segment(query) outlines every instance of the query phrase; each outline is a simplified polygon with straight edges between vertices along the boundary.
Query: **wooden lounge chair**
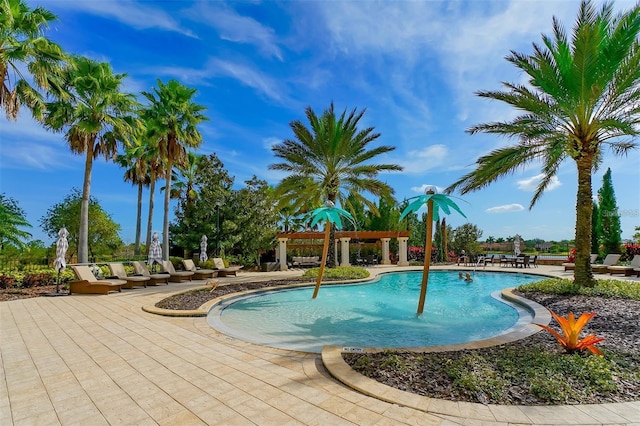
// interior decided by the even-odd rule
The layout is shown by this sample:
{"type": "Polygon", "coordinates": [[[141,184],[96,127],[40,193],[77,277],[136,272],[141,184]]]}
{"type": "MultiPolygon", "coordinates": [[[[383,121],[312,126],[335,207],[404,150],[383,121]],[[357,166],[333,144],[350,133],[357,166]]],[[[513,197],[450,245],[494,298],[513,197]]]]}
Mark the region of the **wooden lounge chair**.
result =
{"type": "Polygon", "coordinates": [[[151,274],[145,264],[139,261],[133,261],[132,263],[134,268],[134,272],[139,275],[145,277],[149,277],[148,285],[156,285],[162,283],[168,285],[169,281],[169,274],[165,273],[157,274],[151,274]]]}
{"type": "Polygon", "coordinates": [[[182,261],[184,267],[186,271],[190,271],[194,273],[193,278],[197,280],[210,278],[217,277],[219,271],[210,269],[201,269],[196,266],[193,260],[189,259],[185,259],[182,261]]]}
{"type": "Polygon", "coordinates": [[[607,273],[610,266],[614,266],[618,261],[621,256],[620,254],[608,254],[605,258],[602,264],[591,264],[592,271],[595,273],[607,273]]]}
{"type": "Polygon", "coordinates": [[[237,271],[243,267],[241,266],[233,266],[225,267],[224,261],[220,258],[213,258],[213,261],[217,271],[218,271],[218,276],[222,277],[232,275],[237,277],[237,271]]]}
{"type": "Polygon", "coordinates": [[[194,273],[190,271],[176,271],[171,261],[165,260],[163,263],[163,269],[169,273],[169,281],[174,282],[191,281],[193,277],[194,273]]]}
{"type": "MultiPolygon", "coordinates": [[[[570,262],[566,262],[561,265],[564,267],[564,271],[573,270],[575,269],[575,263],[570,262]]],[[[590,254],[590,264],[594,264],[598,256],[598,254],[590,254]]]]}
{"type": "Polygon", "coordinates": [[[124,267],[123,263],[108,263],[108,266],[112,275],[120,279],[127,281],[128,287],[122,287],[125,288],[133,288],[133,286],[140,286],[147,287],[147,283],[150,281],[150,277],[140,276],[128,276],[124,267]]]}
{"type": "Polygon", "coordinates": [[[116,291],[121,292],[122,286],[127,284],[126,280],[114,279],[108,279],[98,280],[88,266],[82,265],[71,265],[71,267],[79,281],[77,281],[72,285],[70,285],[70,294],[74,293],[97,294],[107,294],[111,291],[116,291]]]}
{"type": "Polygon", "coordinates": [[[611,275],[618,274],[623,274],[627,276],[633,275],[636,269],[640,268],[640,255],[635,255],[631,261],[630,265],[617,265],[609,266],[607,270],[611,275]]]}
{"type": "Polygon", "coordinates": [[[110,291],[121,291],[116,285],[108,283],[91,283],[86,280],[81,280],[77,281],[73,281],[69,282],[69,294],[103,294],[107,295],[110,291]]]}

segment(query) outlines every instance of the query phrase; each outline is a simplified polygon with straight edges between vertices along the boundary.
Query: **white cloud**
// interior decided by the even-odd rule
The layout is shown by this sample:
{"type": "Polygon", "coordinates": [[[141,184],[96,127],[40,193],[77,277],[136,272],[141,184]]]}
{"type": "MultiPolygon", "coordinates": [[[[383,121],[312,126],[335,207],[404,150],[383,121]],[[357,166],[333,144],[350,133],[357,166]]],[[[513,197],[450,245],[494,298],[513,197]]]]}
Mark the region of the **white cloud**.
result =
{"type": "Polygon", "coordinates": [[[262,140],[264,148],[270,151],[271,151],[272,147],[282,142],[282,139],[275,137],[268,137],[262,140]]]}
{"type": "Polygon", "coordinates": [[[524,208],[521,204],[513,203],[515,204],[510,204],[506,205],[498,206],[486,209],[487,214],[488,213],[506,213],[522,211],[524,210],[524,208]]]}
{"type": "Polygon", "coordinates": [[[442,144],[435,144],[427,147],[421,150],[414,150],[408,151],[406,158],[397,162],[404,168],[403,172],[410,174],[419,174],[442,165],[447,157],[448,151],[447,147],[442,144]]]}
{"type": "Polygon", "coordinates": [[[420,185],[422,186],[416,187],[411,187],[411,190],[418,193],[423,194],[429,189],[433,190],[437,193],[443,193],[445,188],[437,186],[438,185],[425,184],[420,185]]]}
{"type": "Polygon", "coordinates": [[[282,60],[282,52],[278,45],[275,33],[273,29],[265,26],[251,17],[242,16],[222,2],[200,2],[187,12],[189,16],[196,21],[210,25],[218,31],[221,39],[233,42],[256,45],[263,54],[282,60]]]}
{"type": "Polygon", "coordinates": [[[283,91],[278,82],[269,76],[252,67],[217,58],[214,58],[209,62],[208,69],[215,74],[232,78],[237,80],[241,83],[252,88],[271,99],[281,102],[285,102],[283,91]]]}
{"type": "Polygon", "coordinates": [[[88,1],[70,2],[63,1],[56,3],[56,8],[66,8],[70,9],[74,12],[83,12],[116,20],[137,29],[145,29],[156,28],[173,32],[177,32],[190,37],[196,37],[192,31],[188,29],[188,26],[178,22],[168,13],[148,5],[149,3],[141,3],[129,0],[120,0],[100,1],[86,0],[88,1]]]}
{"type": "MultiPolygon", "coordinates": [[[[537,190],[537,187],[545,175],[539,174],[529,178],[518,180],[517,183],[519,189],[524,191],[533,192],[537,190]]],[[[545,191],[550,191],[562,185],[557,176],[553,176],[550,181],[545,191]]]]}

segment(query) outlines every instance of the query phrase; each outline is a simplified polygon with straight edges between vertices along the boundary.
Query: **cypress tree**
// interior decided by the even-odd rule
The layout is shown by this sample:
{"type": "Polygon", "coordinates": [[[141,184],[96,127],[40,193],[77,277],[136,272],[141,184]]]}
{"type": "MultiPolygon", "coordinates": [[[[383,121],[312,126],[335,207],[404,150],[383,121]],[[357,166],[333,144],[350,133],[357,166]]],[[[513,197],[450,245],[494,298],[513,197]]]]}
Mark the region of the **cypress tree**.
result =
{"type": "Polygon", "coordinates": [[[621,241],[621,226],[612,181],[610,168],[609,167],[603,177],[603,184],[598,193],[599,214],[598,229],[601,236],[601,243],[604,247],[604,253],[620,253],[621,241]]]}

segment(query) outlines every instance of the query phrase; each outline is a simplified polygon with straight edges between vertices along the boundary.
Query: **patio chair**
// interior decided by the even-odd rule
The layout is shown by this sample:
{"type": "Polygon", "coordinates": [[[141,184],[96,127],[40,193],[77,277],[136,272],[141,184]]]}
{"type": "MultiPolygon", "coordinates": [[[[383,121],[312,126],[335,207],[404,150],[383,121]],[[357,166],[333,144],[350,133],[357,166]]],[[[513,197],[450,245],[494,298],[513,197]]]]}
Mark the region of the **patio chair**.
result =
{"type": "Polygon", "coordinates": [[[232,275],[237,277],[237,271],[243,267],[241,266],[232,266],[226,267],[222,258],[213,258],[214,266],[218,272],[218,276],[221,277],[232,275]]]}
{"type": "Polygon", "coordinates": [[[523,255],[518,255],[515,259],[513,266],[517,268],[518,267],[522,267],[523,269],[527,267],[530,267],[530,256],[525,254],[521,254],[523,255]]]}
{"type": "Polygon", "coordinates": [[[122,286],[127,284],[126,280],[114,279],[108,279],[98,280],[91,270],[89,266],[83,265],[71,265],[71,267],[79,281],[70,283],[70,287],[69,294],[75,293],[94,294],[107,294],[111,291],[116,291],[121,292],[122,286]]]}
{"type": "Polygon", "coordinates": [[[633,275],[636,269],[640,268],[640,255],[635,255],[631,261],[630,265],[617,265],[609,266],[607,269],[610,275],[619,274],[623,274],[627,276],[633,275]]]}
{"type": "Polygon", "coordinates": [[[186,271],[190,271],[194,273],[193,278],[197,280],[210,278],[217,277],[218,271],[210,269],[204,269],[198,268],[195,264],[193,260],[189,259],[181,260],[186,271]]]}
{"type": "Polygon", "coordinates": [[[502,254],[504,255],[500,255],[500,259],[499,260],[501,268],[503,265],[505,266],[510,264],[511,263],[510,259],[506,257],[506,255],[502,254]]]}
{"type": "Polygon", "coordinates": [[[150,273],[147,267],[143,262],[137,261],[132,262],[135,274],[138,275],[149,278],[148,285],[156,285],[162,283],[168,285],[169,281],[169,274],[165,273],[153,274],[150,273]]]}
{"type": "MultiPolygon", "coordinates": [[[[575,263],[571,262],[566,262],[561,264],[564,268],[564,271],[573,270],[575,269],[575,263]]],[[[590,257],[590,264],[594,264],[598,256],[598,254],[591,254],[590,257]]]]}
{"type": "Polygon", "coordinates": [[[162,264],[164,271],[169,273],[169,281],[174,282],[191,281],[194,274],[192,271],[176,271],[171,261],[165,259],[162,264]]]}
{"type": "Polygon", "coordinates": [[[151,278],[143,276],[128,276],[124,267],[123,263],[108,263],[109,270],[113,276],[126,281],[128,286],[122,288],[132,288],[135,286],[141,286],[146,287],[151,278]]]}
{"type": "Polygon", "coordinates": [[[610,266],[615,266],[621,256],[620,254],[608,254],[605,258],[602,264],[591,264],[592,271],[595,273],[607,273],[610,266]]]}

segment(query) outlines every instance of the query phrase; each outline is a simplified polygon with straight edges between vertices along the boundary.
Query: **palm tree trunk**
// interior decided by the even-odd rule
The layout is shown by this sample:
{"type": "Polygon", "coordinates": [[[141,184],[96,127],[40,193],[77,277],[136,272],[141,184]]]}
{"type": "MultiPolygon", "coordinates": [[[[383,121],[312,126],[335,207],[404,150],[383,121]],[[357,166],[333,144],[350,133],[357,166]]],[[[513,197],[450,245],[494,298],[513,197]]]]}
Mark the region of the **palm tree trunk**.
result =
{"type": "Polygon", "coordinates": [[[137,212],[136,223],[136,230],[134,250],[134,253],[137,257],[140,253],[141,228],[142,201],[143,191],[143,187],[142,183],[139,183],[138,186],[137,212]]]}
{"type": "Polygon", "coordinates": [[[148,252],[150,246],[152,233],[153,219],[154,203],[155,185],[156,179],[155,174],[152,173],[149,190],[150,191],[149,198],[149,207],[147,228],[146,243],[146,248],[148,252]]]}
{"type": "Polygon", "coordinates": [[[421,315],[423,313],[427,290],[428,284],[428,277],[431,258],[432,238],[433,214],[433,200],[429,199],[427,202],[427,221],[426,228],[425,251],[425,255],[423,273],[417,315],[421,315]]]}
{"type": "Polygon", "coordinates": [[[335,225],[336,224],[330,223],[329,245],[332,249],[329,251],[328,256],[328,264],[330,268],[334,268],[338,265],[337,264],[335,253],[335,249],[336,243],[335,234],[336,230],[335,225]]]}
{"type": "Polygon", "coordinates": [[[80,219],[80,228],[78,232],[78,263],[88,263],[88,221],[89,205],[91,181],[93,154],[93,140],[89,140],[87,143],[83,189],[81,204],[80,219]]]}
{"type": "Polygon", "coordinates": [[[590,265],[591,236],[592,194],[592,179],[593,156],[587,155],[577,160],[578,181],[576,211],[575,244],[576,252],[574,276],[575,284],[590,287],[595,286],[596,282],[593,276],[590,265]]]}
{"type": "Polygon", "coordinates": [[[164,202],[164,208],[163,231],[163,260],[169,260],[169,214],[170,200],[171,184],[172,166],[173,168],[172,160],[169,156],[167,159],[166,180],[164,202]]]}

